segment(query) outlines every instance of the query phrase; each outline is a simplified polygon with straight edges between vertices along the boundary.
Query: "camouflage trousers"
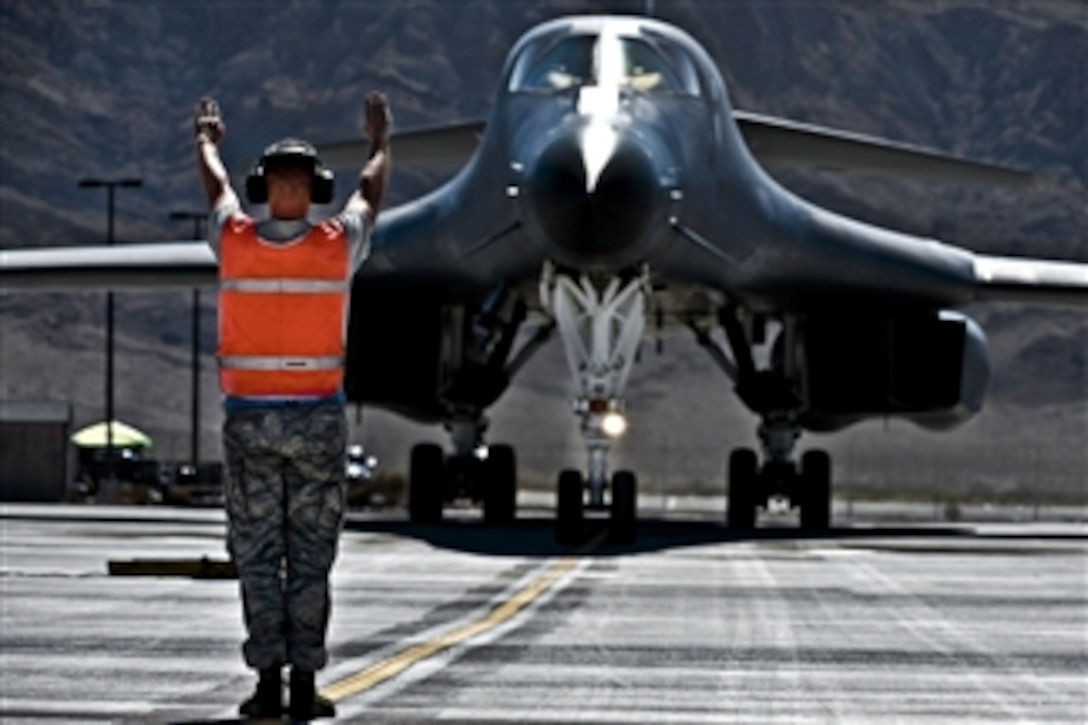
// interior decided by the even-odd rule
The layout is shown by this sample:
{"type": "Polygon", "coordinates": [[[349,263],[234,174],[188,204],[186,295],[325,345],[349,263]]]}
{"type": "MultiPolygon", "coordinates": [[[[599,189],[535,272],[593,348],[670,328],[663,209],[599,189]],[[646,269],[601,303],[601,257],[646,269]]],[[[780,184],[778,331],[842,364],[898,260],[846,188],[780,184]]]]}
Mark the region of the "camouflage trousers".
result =
{"type": "Polygon", "coordinates": [[[325,642],[330,610],[329,577],[343,523],[346,493],[345,468],[347,425],[343,404],[325,402],[228,410],[224,423],[223,440],[228,474],[224,490],[228,519],[228,548],[238,569],[248,638],[242,649],[247,665],[261,669],[287,664],[312,672],[322,668],[328,659],[325,642]]]}

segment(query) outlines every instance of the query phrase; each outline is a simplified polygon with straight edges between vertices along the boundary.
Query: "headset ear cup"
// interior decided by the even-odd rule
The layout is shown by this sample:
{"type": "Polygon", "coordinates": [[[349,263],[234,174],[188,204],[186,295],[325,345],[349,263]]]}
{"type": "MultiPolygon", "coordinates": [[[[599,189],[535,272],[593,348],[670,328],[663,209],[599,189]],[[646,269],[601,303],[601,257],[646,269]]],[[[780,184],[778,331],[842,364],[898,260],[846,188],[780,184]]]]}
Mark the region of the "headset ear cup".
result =
{"type": "Polygon", "coordinates": [[[247,177],[245,188],[248,201],[253,204],[262,204],[267,203],[268,196],[266,179],[264,177],[264,170],[262,165],[257,165],[247,177]]]}
{"type": "Polygon", "coordinates": [[[335,193],[334,173],[326,168],[315,168],[311,189],[311,202],[317,204],[327,204],[332,203],[335,193]]]}

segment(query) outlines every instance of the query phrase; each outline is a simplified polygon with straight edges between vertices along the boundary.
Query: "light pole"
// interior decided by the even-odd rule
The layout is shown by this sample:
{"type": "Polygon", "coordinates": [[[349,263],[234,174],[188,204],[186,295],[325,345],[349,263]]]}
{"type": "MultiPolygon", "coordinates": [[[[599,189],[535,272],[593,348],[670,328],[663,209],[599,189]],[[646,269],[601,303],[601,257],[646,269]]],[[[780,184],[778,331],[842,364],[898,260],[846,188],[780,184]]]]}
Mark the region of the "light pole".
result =
{"type": "MultiPolygon", "coordinates": [[[[200,375],[199,341],[200,335],[199,315],[200,311],[200,288],[192,288],[192,355],[191,386],[191,438],[190,457],[195,476],[199,461],[199,431],[200,409],[199,405],[200,375]]],[[[203,239],[205,223],[207,220],[208,213],[182,210],[170,212],[170,218],[178,221],[192,220],[194,239],[203,239]]]]}
{"type": "MultiPolygon", "coordinates": [[[[112,423],[114,419],[114,312],[113,295],[112,290],[107,292],[106,325],[106,419],[106,476],[112,478],[114,471],[113,461],[114,453],[112,423]]],[[[142,186],[142,178],[103,179],[95,178],[86,178],[79,181],[79,188],[106,188],[108,217],[107,224],[107,243],[111,245],[115,242],[114,231],[114,204],[116,188],[137,188],[142,186]]]]}

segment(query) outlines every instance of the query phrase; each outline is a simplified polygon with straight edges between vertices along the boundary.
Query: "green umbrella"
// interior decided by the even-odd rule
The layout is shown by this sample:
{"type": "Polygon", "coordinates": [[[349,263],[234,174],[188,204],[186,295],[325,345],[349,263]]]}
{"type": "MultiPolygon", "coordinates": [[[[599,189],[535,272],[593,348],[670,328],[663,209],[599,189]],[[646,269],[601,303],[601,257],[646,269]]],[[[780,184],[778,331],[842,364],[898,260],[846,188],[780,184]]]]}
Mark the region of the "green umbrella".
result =
{"type": "MultiPolygon", "coordinates": [[[[150,437],[141,431],[127,424],[115,420],[109,425],[112,432],[112,443],[114,448],[148,448],[152,446],[152,441],[150,437]]],[[[107,427],[105,421],[89,425],[72,435],[71,440],[74,445],[81,448],[103,448],[107,446],[107,427]]]]}

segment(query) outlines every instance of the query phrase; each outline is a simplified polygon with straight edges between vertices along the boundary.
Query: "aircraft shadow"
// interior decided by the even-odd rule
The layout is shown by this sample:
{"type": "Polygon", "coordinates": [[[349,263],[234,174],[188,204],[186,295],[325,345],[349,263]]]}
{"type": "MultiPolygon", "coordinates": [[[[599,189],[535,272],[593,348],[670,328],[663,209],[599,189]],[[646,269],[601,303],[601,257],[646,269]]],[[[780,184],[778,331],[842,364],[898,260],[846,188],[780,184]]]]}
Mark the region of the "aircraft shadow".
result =
{"type": "Polygon", "coordinates": [[[598,557],[638,554],[710,544],[722,544],[758,541],[803,543],[820,541],[837,542],[867,539],[959,540],[963,542],[1032,540],[1088,541],[1088,536],[1075,534],[1041,534],[1027,530],[1022,534],[1004,531],[999,533],[983,532],[969,522],[952,525],[873,525],[841,526],[822,531],[812,531],[784,526],[771,526],[750,531],[732,531],[722,523],[697,519],[685,520],[649,516],[639,519],[637,540],[630,542],[611,541],[607,519],[586,518],[582,539],[577,544],[560,544],[555,539],[553,521],[549,518],[522,518],[509,525],[488,525],[479,520],[450,520],[430,525],[412,523],[404,520],[351,518],[345,525],[346,531],[412,538],[442,549],[482,555],[545,558],[576,553],[598,557]]]}

